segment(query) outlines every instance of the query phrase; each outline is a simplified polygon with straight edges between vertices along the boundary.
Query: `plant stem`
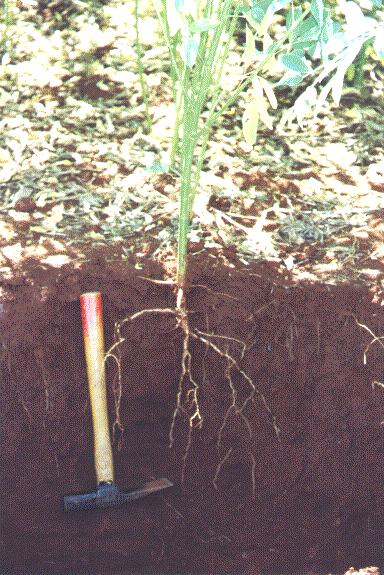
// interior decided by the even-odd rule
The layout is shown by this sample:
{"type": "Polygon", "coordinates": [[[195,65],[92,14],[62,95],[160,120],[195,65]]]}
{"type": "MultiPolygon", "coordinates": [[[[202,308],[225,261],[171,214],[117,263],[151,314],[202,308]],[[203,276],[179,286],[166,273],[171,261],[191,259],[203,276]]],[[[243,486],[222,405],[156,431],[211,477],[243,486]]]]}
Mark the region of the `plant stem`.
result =
{"type": "MultiPolygon", "coordinates": [[[[192,178],[195,152],[198,141],[199,121],[203,108],[207,101],[208,94],[211,88],[216,59],[221,50],[223,34],[226,29],[233,0],[224,0],[219,22],[215,29],[208,47],[208,33],[204,34],[198,51],[198,56],[192,72],[187,81],[183,84],[184,92],[183,131],[181,150],[181,175],[179,213],[177,283],[180,288],[184,287],[187,269],[188,237],[193,199],[191,195],[197,184],[192,178]]],[[[209,11],[213,7],[209,3],[209,11]]],[[[199,176],[195,169],[195,175],[199,176]]]]}
{"type": "Polygon", "coordinates": [[[207,121],[201,135],[202,135],[202,139],[199,156],[194,174],[193,184],[190,196],[190,211],[192,211],[193,204],[203,165],[210,136],[212,124],[211,119],[222,94],[220,87],[225,61],[226,62],[230,48],[232,38],[236,28],[237,18],[240,12],[240,7],[236,7],[235,12],[232,16],[231,24],[228,31],[228,35],[223,53],[220,58],[220,62],[215,80],[213,84],[212,91],[214,98],[211,105],[207,121]]]}
{"type": "Polygon", "coordinates": [[[194,151],[196,144],[197,120],[190,124],[191,133],[187,131],[182,144],[183,152],[180,188],[179,217],[178,242],[178,252],[177,283],[179,287],[183,287],[185,283],[187,264],[188,233],[190,222],[190,211],[189,196],[191,188],[192,169],[194,156],[194,151]],[[193,128],[193,123],[196,125],[193,128]]]}
{"type": "Polygon", "coordinates": [[[188,81],[187,74],[187,69],[188,68],[184,67],[182,84],[182,88],[177,93],[176,100],[176,114],[171,149],[170,154],[170,158],[169,162],[171,171],[175,169],[176,161],[176,157],[178,153],[179,149],[179,145],[180,137],[179,133],[181,124],[183,119],[183,110],[184,94],[187,90],[187,85],[188,81]]]}
{"type": "MultiPolygon", "coordinates": [[[[171,165],[174,165],[179,142],[179,129],[181,124],[183,128],[180,152],[181,160],[181,170],[179,213],[177,270],[177,283],[180,288],[184,288],[187,270],[188,236],[193,203],[205,156],[212,125],[223,112],[228,107],[237,99],[246,86],[251,83],[253,77],[264,68],[266,64],[280,48],[295,28],[295,26],[276,43],[273,50],[267,54],[262,62],[258,64],[253,72],[240,83],[230,97],[224,102],[219,110],[215,112],[218,104],[223,98],[223,92],[219,91],[220,81],[223,73],[224,63],[229,51],[230,44],[236,25],[237,18],[240,8],[236,7],[235,12],[232,16],[234,20],[228,25],[233,4],[232,0],[223,0],[221,8],[215,8],[220,18],[209,42],[209,32],[202,34],[195,66],[190,70],[184,69],[181,79],[180,72],[177,68],[180,93],[176,118],[176,123],[171,152],[171,165]],[[208,94],[213,90],[214,97],[207,120],[203,128],[199,130],[199,122],[202,111],[207,102],[208,94]],[[197,162],[194,168],[196,146],[202,137],[201,148],[197,162]],[[224,38],[226,31],[229,35],[224,38]]],[[[172,50],[172,43],[163,21],[162,26],[170,52],[172,62],[176,65],[175,55],[172,50]]],[[[296,22],[296,26],[305,18],[310,10],[306,10],[296,22]]],[[[212,0],[208,5],[207,13],[213,10],[212,0]]]]}
{"type": "Polygon", "coordinates": [[[184,101],[183,128],[181,147],[181,174],[180,189],[179,212],[178,246],[177,269],[177,283],[179,287],[184,287],[187,268],[187,258],[188,236],[190,221],[190,209],[189,199],[192,182],[192,173],[194,156],[197,140],[198,124],[201,110],[197,105],[197,95],[192,92],[184,101]]]}
{"type": "Polygon", "coordinates": [[[171,64],[171,76],[175,85],[176,80],[181,84],[181,75],[179,70],[177,64],[175,53],[175,47],[169,32],[169,27],[166,15],[166,1],[162,0],[164,16],[158,6],[156,2],[154,2],[154,5],[164,38],[169,52],[171,64]]]}

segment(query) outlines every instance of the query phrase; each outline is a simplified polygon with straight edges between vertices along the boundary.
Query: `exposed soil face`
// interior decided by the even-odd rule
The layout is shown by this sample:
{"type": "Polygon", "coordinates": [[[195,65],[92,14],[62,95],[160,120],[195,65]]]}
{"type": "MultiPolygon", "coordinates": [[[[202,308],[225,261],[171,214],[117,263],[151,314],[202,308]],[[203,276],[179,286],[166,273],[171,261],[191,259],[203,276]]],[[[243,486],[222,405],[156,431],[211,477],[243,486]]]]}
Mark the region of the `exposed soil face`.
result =
{"type": "MultiPolygon", "coordinates": [[[[383,480],[384,456],[384,390],[371,382],[383,380],[384,351],[379,340],[370,345],[364,365],[364,350],[374,338],[358,321],[380,337],[384,330],[384,312],[367,286],[291,285],[266,267],[230,268],[209,258],[203,263],[196,258],[191,269],[191,282],[187,296],[190,325],[196,337],[191,339],[192,377],[199,386],[198,397],[203,426],[193,430],[187,452],[190,408],[177,416],[172,449],[168,443],[180,374],[182,334],[173,315],[148,314],[122,327],[123,342],[119,348],[122,371],[121,421],[124,431],[116,429],[115,457],[117,481],[124,490],[157,477],[168,477],[176,484],[172,489],[117,509],[65,515],[62,508],[62,495],[95,490],[91,427],[78,298],[83,291],[100,290],[104,298],[106,345],[112,345],[114,323],[142,309],[175,306],[173,287],[150,282],[139,276],[162,277],[162,271],[153,264],[139,271],[127,263],[88,262],[77,269],[73,264],[59,270],[38,266],[3,285],[1,310],[2,372],[2,457],[3,565],[20,573],[97,573],[228,574],[339,573],[351,566],[378,565],[384,556],[384,503],[383,480]],[[240,411],[252,390],[245,373],[258,390],[240,411]],[[236,408],[228,410],[235,398],[236,408]]],[[[107,363],[112,424],[116,417],[112,384],[117,371],[114,361],[107,363]]]]}

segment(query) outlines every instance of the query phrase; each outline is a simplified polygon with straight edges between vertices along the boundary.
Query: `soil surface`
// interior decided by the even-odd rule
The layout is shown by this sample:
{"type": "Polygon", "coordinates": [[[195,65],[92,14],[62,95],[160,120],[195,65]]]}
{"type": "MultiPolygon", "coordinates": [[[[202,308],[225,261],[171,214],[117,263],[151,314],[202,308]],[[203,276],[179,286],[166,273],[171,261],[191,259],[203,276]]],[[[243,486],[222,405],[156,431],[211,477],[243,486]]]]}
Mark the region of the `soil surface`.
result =
{"type": "Polygon", "coordinates": [[[173,314],[148,313],[121,327],[123,342],[114,350],[122,366],[121,391],[118,385],[116,362],[112,359],[107,365],[117,482],[124,489],[143,484],[152,478],[167,477],[175,483],[173,488],[122,507],[93,512],[63,513],[63,495],[95,490],[91,424],[79,308],[79,294],[97,289],[103,292],[106,346],[114,345],[114,324],[141,310],[175,307],[173,287],[147,280],[165,278],[161,265],[147,262],[140,271],[128,262],[108,261],[105,257],[58,268],[26,262],[15,277],[2,279],[0,304],[2,429],[1,455],[3,476],[1,496],[3,523],[2,550],[3,573],[127,573],[268,575],[279,574],[340,573],[353,566],[379,565],[384,556],[384,392],[383,388],[384,356],[382,341],[384,314],[380,298],[372,287],[364,285],[295,284],[266,265],[241,266],[219,258],[195,256],[192,262],[187,297],[190,327],[191,378],[182,378],[184,410],[177,411],[171,449],[170,434],[180,377],[183,336],[173,314]],[[188,426],[195,409],[192,399],[197,396],[202,425],[188,426]]]}

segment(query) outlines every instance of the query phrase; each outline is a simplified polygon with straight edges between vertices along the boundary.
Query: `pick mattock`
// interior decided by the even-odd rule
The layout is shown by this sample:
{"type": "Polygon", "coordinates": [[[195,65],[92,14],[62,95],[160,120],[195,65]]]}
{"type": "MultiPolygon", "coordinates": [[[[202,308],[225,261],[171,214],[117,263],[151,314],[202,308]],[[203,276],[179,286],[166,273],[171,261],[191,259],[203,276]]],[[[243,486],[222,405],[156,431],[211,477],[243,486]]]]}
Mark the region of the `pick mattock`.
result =
{"type": "Polygon", "coordinates": [[[167,488],[173,485],[168,479],[163,478],[151,481],[138,488],[126,492],[121,490],[114,481],[113,454],[109,429],[104,354],[102,296],[100,292],[89,292],[80,296],[84,342],[93,426],[95,471],[98,485],[96,491],[64,497],[64,511],[89,510],[116,506],[167,488]]]}

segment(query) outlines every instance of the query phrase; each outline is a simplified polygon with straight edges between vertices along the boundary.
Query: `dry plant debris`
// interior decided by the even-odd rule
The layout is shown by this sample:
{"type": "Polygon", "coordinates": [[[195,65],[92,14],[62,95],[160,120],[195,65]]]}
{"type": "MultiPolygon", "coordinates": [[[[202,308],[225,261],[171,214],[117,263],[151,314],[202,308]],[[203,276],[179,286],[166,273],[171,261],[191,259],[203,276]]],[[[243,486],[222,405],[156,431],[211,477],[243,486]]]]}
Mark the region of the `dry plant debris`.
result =
{"type": "MultiPolygon", "coordinates": [[[[143,63],[149,85],[153,129],[151,135],[143,135],[144,105],[140,99],[133,46],[133,2],[100,4],[79,8],[63,0],[58,3],[21,3],[13,7],[14,17],[9,29],[10,44],[3,56],[0,80],[0,103],[3,111],[0,126],[0,195],[3,207],[0,213],[0,265],[5,269],[35,251],[40,257],[64,254],[68,246],[76,246],[81,258],[81,244],[122,243],[122,255],[150,251],[156,258],[173,250],[177,224],[177,177],[149,173],[147,168],[164,162],[172,131],[171,87],[167,84],[165,50],[155,43],[159,33],[151,2],[143,2],[140,9],[147,34],[143,38],[143,63]],[[4,255],[4,246],[16,256],[4,255]],[[53,240],[45,254],[47,240],[53,240]]],[[[336,281],[348,277],[376,282],[383,249],[381,223],[376,220],[383,207],[384,170],[381,130],[383,70],[369,66],[367,86],[361,94],[346,88],[340,109],[330,104],[308,129],[299,130],[289,124],[279,126],[274,133],[264,128],[253,148],[242,142],[240,110],[233,109],[228,112],[221,127],[215,129],[199,191],[191,240],[194,251],[235,249],[244,262],[271,259],[298,278],[336,281]]],[[[235,50],[226,64],[233,73],[240,69],[241,53],[235,50]]],[[[289,103],[289,93],[279,95],[289,103]]]]}

